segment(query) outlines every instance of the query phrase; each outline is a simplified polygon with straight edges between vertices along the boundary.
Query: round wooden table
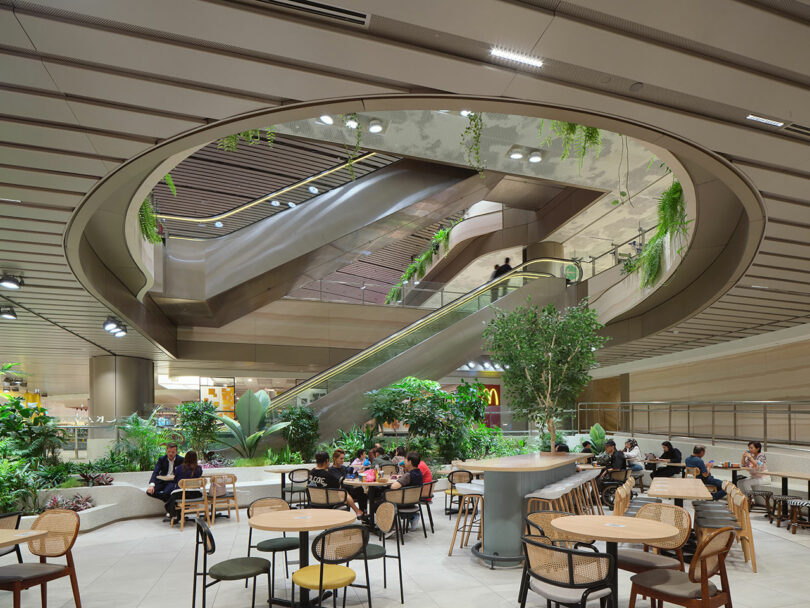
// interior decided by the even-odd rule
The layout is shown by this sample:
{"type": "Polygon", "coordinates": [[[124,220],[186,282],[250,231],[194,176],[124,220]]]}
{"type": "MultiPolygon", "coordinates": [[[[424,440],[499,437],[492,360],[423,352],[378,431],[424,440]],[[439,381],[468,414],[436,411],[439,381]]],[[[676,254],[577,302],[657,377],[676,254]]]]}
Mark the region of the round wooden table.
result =
{"type": "Polygon", "coordinates": [[[585,541],[600,540],[606,542],[607,553],[613,556],[614,566],[611,584],[613,600],[612,605],[618,607],[617,570],[617,546],[618,542],[642,543],[647,544],[671,540],[678,536],[680,532],[677,528],[671,525],[651,520],[632,517],[624,517],[600,515],[581,515],[577,516],[560,517],[551,521],[550,525],[560,532],[573,540],[581,540],[585,541]]]}
{"type": "Polygon", "coordinates": [[[279,474],[281,475],[281,485],[280,490],[282,499],[286,500],[286,475],[293,470],[302,469],[309,471],[316,467],[315,463],[309,464],[297,464],[273,465],[264,470],[267,472],[279,474]]]}
{"type": "MultiPolygon", "coordinates": [[[[299,566],[303,568],[309,565],[309,532],[329,529],[351,524],[356,522],[356,517],[354,513],[348,511],[329,509],[293,509],[289,510],[264,513],[256,515],[249,519],[249,526],[255,529],[268,531],[295,532],[299,534],[300,545],[299,550],[299,566]]],[[[311,607],[308,589],[300,588],[300,606],[311,607]]],[[[286,606],[291,606],[290,601],[278,598],[270,598],[270,605],[274,604],[286,606]]]]}
{"type": "Polygon", "coordinates": [[[389,478],[383,478],[374,482],[368,482],[358,478],[349,479],[344,477],[343,482],[343,486],[356,487],[361,487],[365,488],[372,487],[387,487],[394,483],[397,480],[389,478]]]}

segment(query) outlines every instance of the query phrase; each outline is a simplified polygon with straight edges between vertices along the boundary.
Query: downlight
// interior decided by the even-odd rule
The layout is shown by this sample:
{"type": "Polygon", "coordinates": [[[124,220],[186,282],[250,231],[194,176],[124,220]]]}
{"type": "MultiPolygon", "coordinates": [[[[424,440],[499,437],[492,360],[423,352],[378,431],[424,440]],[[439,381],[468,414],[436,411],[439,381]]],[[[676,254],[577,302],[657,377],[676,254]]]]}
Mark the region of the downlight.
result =
{"type": "Polygon", "coordinates": [[[277,200],[272,200],[271,203],[271,205],[275,207],[278,207],[282,204],[277,200]]]}
{"type": "Polygon", "coordinates": [[[21,288],[24,284],[23,278],[10,275],[3,275],[0,278],[0,286],[1,286],[7,289],[11,289],[16,290],[21,288]]]}
{"type": "Polygon", "coordinates": [[[381,121],[376,119],[370,121],[368,129],[370,133],[375,134],[381,133],[383,130],[383,125],[381,121]]]}
{"type": "Polygon", "coordinates": [[[16,320],[17,316],[13,306],[5,306],[0,308],[0,317],[10,320],[16,320]]]}
{"type": "Polygon", "coordinates": [[[321,115],[319,118],[320,122],[327,125],[333,125],[334,123],[334,119],[329,115],[321,115]]]}
{"type": "Polygon", "coordinates": [[[319,190],[317,187],[313,186],[309,186],[308,189],[311,194],[315,195],[319,194],[319,190]]]}
{"type": "Polygon", "coordinates": [[[542,161],[542,154],[540,150],[531,150],[528,155],[528,161],[531,163],[538,163],[542,161]]]}
{"type": "Polygon", "coordinates": [[[524,151],[522,147],[516,146],[512,146],[508,151],[508,157],[513,160],[521,160],[524,156],[524,151]]]}
{"type": "Polygon", "coordinates": [[[122,321],[112,316],[108,316],[103,325],[104,330],[116,337],[122,337],[126,336],[127,332],[126,327],[122,321]]]}

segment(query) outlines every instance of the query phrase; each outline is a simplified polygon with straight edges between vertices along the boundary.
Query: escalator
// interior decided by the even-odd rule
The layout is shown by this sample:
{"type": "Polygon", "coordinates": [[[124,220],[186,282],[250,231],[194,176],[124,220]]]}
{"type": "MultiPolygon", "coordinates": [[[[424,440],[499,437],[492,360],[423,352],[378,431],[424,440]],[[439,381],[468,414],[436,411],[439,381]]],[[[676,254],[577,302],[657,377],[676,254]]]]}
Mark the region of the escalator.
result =
{"type": "Polygon", "coordinates": [[[280,394],[270,405],[274,410],[293,404],[310,405],[319,415],[321,436],[332,436],[338,428],[346,428],[368,421],[364,392],[384,387],[408,375],[437,380],[451,373],[469,360],[482,354],[482,334],[484,327],[494,316],[493,303],[498,309],[511,310],[531,299],[532,304],[542,306],[552,303],[560,307],[567,305],[566,270],[571,280],[579,281],[583,273],[577,262],[553,258],[540,258],[521,264],[508,273],[461,296],[449,296],[446,288],[438,289],[431,299],[441,303],[448,302],[424,317],[346,360],[316,375],[305,382],[280,394]],[[572,266],[577,272],[571,276],[572,266]]]}

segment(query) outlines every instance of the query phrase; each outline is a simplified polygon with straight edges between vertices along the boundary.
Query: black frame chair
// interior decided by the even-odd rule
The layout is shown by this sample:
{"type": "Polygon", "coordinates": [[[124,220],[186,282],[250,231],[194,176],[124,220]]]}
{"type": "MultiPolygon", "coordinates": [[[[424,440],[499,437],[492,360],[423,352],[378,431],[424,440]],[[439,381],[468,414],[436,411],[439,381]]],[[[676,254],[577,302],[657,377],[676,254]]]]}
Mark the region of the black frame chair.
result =
{"type": "Polygon", "coordinates": [[[307,487],[306,492],[307,500],[306,507],[318,509],[341,509],[350,510],[346,503],[348,492],[344,489],[311,487],[307,487]]]}
{"type": "Polygon", "coordinates": [[[294,469],[287,474],[287,478],[290,484],[290,488],[285,490],[285,492],[290,498],[286,500],[292,506],[294,502],[298,509],[303,502],[302,497],[304,496],[311,477],[311,473],[309,469],[303,468],[297,468],[299,469],[294,469]],[[298,501],[292,500],[295,495],[300,496],[298,501]],[[301,479],[303,474],[307,475],[305,479],[301,479]]]}
{"type": "MultiPolygon", "coordinates": [[[[21,520],[22,514],[21,512],[12,512],[10,513],[6,513],[0,514],[0,529],[12,529],[16,530],[19,529],[19,525],[21,520]],[[12,517],[16,517],[13,528],[9,527],[9,522],[7,520],[12,517]]],[[[18,561],[18,563],[22,564],[23,560],[20,549],[19,544],[16,544],[12,546],[0,549],[0,557],[7,555],[11,553],[16,553],[18,561]]]]}
{"type": "MultiPolygon", "coordinates": [[[[287,533],[283,532],[281,538],[267,539],[256,544],[252,544],[253,527],[249,527],[249,533],[247,554],[249,558],[252,547],[262,552],[271,552],[272,558],[270,596],[275,598],[275,575],[276,553],[284,552],[285,576],[289,579],[288,551],[300,549],[300,538],[296,537],[287,537],[287,533]]],[[[263,502],[272,510],[290,510],[290,505],[284,499],[273,497],[255,499],[247,508],[247,513],[249,520],[253,515],[254,509],[261,507],[263,502]],[[277,505],[276,509],[270,505],[277,505]]],[[[246,578],[245,587],[249,584],[246,578]]]]}
{"type": "MultiPolygon", "coordinates": [[[[342,565],[356,559],[362,558],[364,562],[366,581],[366,585],[360,585],[353,582],[346,586],[367,589],[369,608],[372,608],[372,604],[368,566],[367,551],[369,532],[365,526],[358,524],[352,524],[327,530],[319,534],[313,541],[311,545],[312,554],[320,565],[320,575],[318,593],[318,607],[322,606],[323,594],[325,590],[323,586],[324,565],[342,565]],[[328,537],[347,530],[357,530],[362,536],[362,545],[354,554],[342,554],[333,558],[324,557],[324,545],[328,537]]],[[[290,604],[295,606],[295,576],[300,570],[293,574],[291,589],[290,604]]],[[[337,591],[336,587],[333,598],[333,605],[336,605],[337,591]]],[[[346,596],[345,587],[343,603],[345,608],[346,596]]]]}
{"type": "Polygon", "coordinates": [[[214,538],[208,525],[197,517],[196,522],[196,535],[194,567],[192,608],[196,606],[197,579],[202,576],[202,607],[206,608],[206,589],[224,580],[247,580],[253,578],[252,608],[255,608],[256,584],[256,577],[264,572],[268,578],[268,594],[270,593],[271,585],[270,575],[271,569],[271,562],[263,558],[254,557],[234,558],[217,563],[209,571],[208,564],[208,556],[213,554],[216,549],[214,538]],[[236,574],[218,575],[212,570],[217,567],[238,566],[242,566],[248,573],[243,577],[236,574]],[[203,558],[202,571],[199,571],[199,555],[201,545],[203,549],[203,558]],[[215,579],[210,583],[206,582],[208,577],[215,579]],[[263,569],[259,570],[260,565],[263,569]]]}
{"type": "Polygon", "coordinates": [[[432,518],[431,505],[432,500],[435,494],[435,486],[438,480],[433,480],[433,481],[423,484],[423,488],[422,495],[420,499],[420,503],[425,505],[428,513],[431,530],[431,533],[435,534],[434,523],[432,518]]]}
{"type": "Polygon", "coordinates": [[[392,503],[396,506],[398,519],[408,519],[408,523],[403,526],[399,526],[400,534],[400,540],[404,545],[404,537],[405,533],[410,527],[410,519],[414,514],[419,513],[423,531],[424,537],[427,538],[426,528],[423,515],[421,498],[422,490],[424,484],[406,486],[396,489],[388,489],[384,495],[384,501],[392,503]]]}
{"type": "Polygon", "coordinates": [[[445,492],[445,514],[451,519],[454,512],[453,509],[453,504],[456,499],[460,509],[461,500],[461,496],[455,494],[455,485],[458,483],[471,483],[474,478],[473,473],[467,470],[459,469],[460,470],[451,471],[447,477],[450,486],[449,490],[445,492]],[[448,495],[450,498],[448,507],[448,495]]]}
{"type": "Polygon", "coordinates": [[[399,576],[401,601],[404,605],[404,587],[402,570],[401,551],[400,543],[398,542],[399,536],[399,518],[397,514],[396,506],[393,503],[383,502],[378,508],[375,515],[375,519],[377,526],[381,533],[382,545],[368,543],[366,552],[367,560],[382,559],[383,563],[384,583],[384,588],[387,588],[387,578],[386,559],[393,559],[397,560],[399,576]],[[395,531],[397,554],[391,555],[387,554],[386,535],[393,530],[395,531]]]}
{"type": "MultiPolygon", "coordinates": [[[[525,581],[521,583],[520,607],[525,608],[528,591],[530,587],[530,577],[550,585],[566,589],[582,589],[583,593],[579,601],[564,603],[546,598],[549,606],[553,603],[571,608],[582,608],[589,602],[588,596],[592,593],[603,589],[612,590],[611,583],[616,578],[616,565],[612,556],[607,553],[600,553],[595,546],[585,543],[576,543],[573,548],[558,545],[567,541],[551,541],[548,537],[527,535],[522,537],[525,558],[527,566],[524,570],[525,581]],[[569,583],[544,577],[531,568],[530,561],[530,553],[528,545],[533,545],[564,556],[568,566],[569,583]],[[591,583],[574,583],[574,556],[594,557],[607,560],[607,567],[606,576],[591,583]],[[579,549],[587,547],[587,551],[579,549]]],[[[619,608],[612,605],[612,594],[608,593],[600,599],[600,606],[606,606],[609,602],[612,608],[619,608]]]]}

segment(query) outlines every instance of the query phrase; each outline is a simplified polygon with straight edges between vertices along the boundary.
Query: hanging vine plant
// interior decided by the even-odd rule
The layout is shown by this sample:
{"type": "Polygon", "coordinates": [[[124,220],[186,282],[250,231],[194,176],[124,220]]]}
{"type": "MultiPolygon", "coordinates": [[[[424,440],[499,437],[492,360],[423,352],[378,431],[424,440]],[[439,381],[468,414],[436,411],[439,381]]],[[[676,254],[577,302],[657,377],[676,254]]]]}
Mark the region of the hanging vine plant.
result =
{"type": "Polygon", "coordinates": [[[550,133],[543,139],[543,133],[545,121],[541,121],[538,134],[544,145],[548,145],[554,137],[562,139],[563,152],[561,156],[563,160],[571,156],[578,158],[579,170],[581,171],[584,159],[590,150],[595,151],[595,157],[598,157],[601,150],[601,131],[594,127],[590,127],[571,122],[551,120],[550,125],[550,133]]]}
{"type": "Polygon", "coordinates": [[[484,124],[483,113],[479,112],[470,112],[467,116],[468,122],[461,136],[460,143],[464,150],[466,159],[469,167],[479,173],[482,179],[484,178],[484,172],[486,168],[481,159],[481,153],[480,142],[484,124]]]}
{"type": "MultiPolygon", "coordinates": [[[[142,236],[148,242],[154,244],[162,244],[161,228],[156,216],[151,193],[144,199],[139,210],[138,217],[139,225],[142,236]]],[[[162,179],[175,197],[177,194],[177,190],[170,173],[167,173],[162,179]]]]}
{"type": "Polygon", "coordinates": [[[265,142],[272,148],[275,138],[275,126],[268,126],[270,127],[252,129],[226,136],[217,140],[217,148],[229,152],[235,152],[238,148],[239,143],[243,142],[251,146],[265,142]]]}

